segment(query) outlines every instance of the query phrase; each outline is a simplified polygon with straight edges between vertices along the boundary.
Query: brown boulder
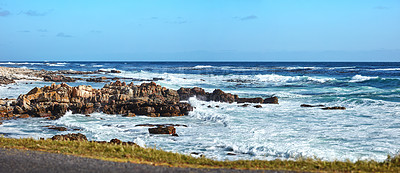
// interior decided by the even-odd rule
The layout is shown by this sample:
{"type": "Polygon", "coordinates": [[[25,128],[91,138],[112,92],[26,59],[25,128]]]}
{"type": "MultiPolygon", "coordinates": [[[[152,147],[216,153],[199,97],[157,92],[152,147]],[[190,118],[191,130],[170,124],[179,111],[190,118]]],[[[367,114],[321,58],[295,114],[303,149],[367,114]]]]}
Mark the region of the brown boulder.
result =
{"type": "Polygon", "coordinates": [[[148,129],[150,134],[176,134],[176,130],[174,126],[158,126],[155,128],[150,128],[148,129]]]}
{"type": "Polygon", "coordinates": [[[264,99],[263,103],[266,104],[279,104],[278,101],[278,97],[274,96],[269,98],[264,99]]]}
{"type": "Polygon", "coordinates": [[[260,97],[256,97],[258,98],[237,98],[237,103],[263,103],[263,99],[260,97]]]}

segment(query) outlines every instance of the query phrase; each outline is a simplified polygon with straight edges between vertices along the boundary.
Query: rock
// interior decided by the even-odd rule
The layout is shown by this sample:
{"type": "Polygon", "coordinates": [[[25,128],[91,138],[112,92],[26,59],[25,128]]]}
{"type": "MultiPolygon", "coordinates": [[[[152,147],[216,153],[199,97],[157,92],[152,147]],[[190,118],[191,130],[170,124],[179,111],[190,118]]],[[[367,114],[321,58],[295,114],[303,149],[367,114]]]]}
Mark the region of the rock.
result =
{"type": "Polygon", "coordinates": [[[121,71],[117,70],[111,70],[110,73],[121,73],[121,71]]]}
{"type": "Polygon", "coordinates": [[[110,143],[116,144],[120,144],[123,142],[120,140],[115,138],[115,139],[110,140],[109,144],[110,143]]]}
{"type": "Polygon", "coordinates": [[[183,88],[183,87],[178,90],[177,91],[178,95],[179,93],[180,100],[187,100],[191,97],[195,97],[194,96],[199,100],[207,101],[209,93],[206,93],[204,90],[204,89],[198,87],[190,88],[183,88]]]}
{"type": "Polygon", "coordinates": [[[269,98],[264,99],[263,103],[266,104],[279,104],[278,101],[278,97],[274,96],[269,98]]]}
{"type": "Polygon", "coordinates": [[[244,105],[239,105],[239,107],[248,107],[250,105],[248,104],[242,104],[244,105]]]}
{"type": "Polygon", "coordinates": [[[97,78],[89,78],[85,80],[88,82],[106,82],[107,81],[107,77],[99,77],[97,78]]]}
{"type": "Polygon", "coordinates": [[[344,110],[347,108],[343,107],[336,106],[334,107],[326,107],[320,109],[327,110],[344,110]]]}
{"type": "Polygon", "coordinates": [[[0,85],[4,84],[5,85],[13,83],[14,83],[16,82],[12,79],[4,76],[0,76],[0,85]]]}
{"type": "Polygon", "coordinates": [[[238,104],[239,103],[263,103],[263,99],[260,97],[256,97],[258,98],[239,98],[236,100],[238,104]]]}
{"type": "Polygon", "coordinates": [[[137,116],[133,113],[127,113],[121,116],[125,117],[133,117],[137,116]]]}
{"type": "Polygon", "coordinates": [[[44,81],[60,82],[74,82],[77,81],[73,78],[64,76],[65,75],[47,75],[43,77],[44,81]]]}
{"type": "Polygon", "coordinates": [[[176,134],[176,130],[174,126],[158,126],[155,128],[150,128],[148,129],[150,134],[176,134]]]}
{"type": "Polygon", "coordinates": [[[75,140],[82,141],[87,141],[87,140],[86,136],[80,133],[75,134],[73,133],[69,133],[71,134],[61,135],[56,135],[51,138],[53,140],[64,140],[77,141],[75,140]]]}
{"type": "Polygon", "coordinates": [[[179,94],[180,100],[187,100],[191,97],[195,97],[199,100],[205,101],[209,101],[226,102],[230,103],[234,102],[243,103],[267,103],[278,104],[278,98],[276,97],[267,98],[263,100],[261,97],[253,98],[240,98],[236,95],[230,94],[231,93],[226,93],[219,89],[214,90],[212,93],[205,92],[204,89],[197,87],[193,87],[195,88],[181,88],[176,92],[179,94]]]}
{"type": "Polygon", "coordinates": [[[237,95],[233,95],[229,93],[226,93],[219,89],[215,89],[209,96],[209,100],[212,101],[222,102],[226,102],[230,103],[235,102],[238,97],[237,95]]]}
{"type": "Polygon", "coordinates": [[[72,87],[64,83],[56,85],[54,82],[51,86],[46,86],[39,88],[35,87],[26,94],[20,95],[17,100],[12,101],[4,100],[0,100],[0,117],[17,117],[22,114],[26,114],[32,117],[45,117],[49,119],[57,119],[63,116],[68,110],[75,114],[77,113],[87,115],[96,112],[103,112],[107,114],[120,114],[124,116],[130,116],[143,115],[151,117],[160,117],[183,116],[188,114],[194,108],[188,103],[179,101],[193,96],[208,101],[215,101],[232,103],[236,101],[243,102],[253,102],[257,103],[264,102],[261,98],[240,98],[236,95],[226,93],[221,90],[217,89],[210,93],[206,92],[201,88],[181,88],[177,91],[160,86],[153,82],[136,85],[132,83],[128,84],[119,80],[104,85],[102,89],[95,89],[90,86],[83,85],[72,87]]]}
{"type": "Polygon", "coordinates": [[[21,114],[17,117],[20,118],[28,118],[31,117],[27,114],[21,114]]]}
{"type": "Polygon", "coordinates": [[[228,155],[237,155],[237,154],[230,152],[228,153],[226,154],[228,155]]]}
{"type": "Polygon", "coordinates": [[[63,127],[59,127],[53,126],[55,127],[51,127],[47,128],[50,129],[60,131],[67,131],[67,128],[63,127]]]}
{"type": "Polygon", "coordinates": [[[258,108],[262,108],[262,105],[256,105],[252,107],[258,108]]]}
{"type": "Polygon", "coordinates": [[[0,125],[4,124],[2,123],[4,122],[0,121],[0,125]]]}
{"type": "Polygon", "coordinates": [[[209,108],[212,108],[212,106],[210,105],[206,106],[209,108]]]}
{"type": "MultiPolygon", "coordinates": [[[[125,145],[138,146],[138,145],[133,142],[123,142],[120,140],[116,138],[111,140],[109,140],[111,141],[107,143],[121,145],[125,145]]],[[[106,143],[105,141],[95,141],[101,143],[106,143]]]]}
{"type": "Polygon", "coordinates": [[[299,106],[303,107],[325,107],[325,105],[315,105],[314,105],[303,104],[299,106]]]}

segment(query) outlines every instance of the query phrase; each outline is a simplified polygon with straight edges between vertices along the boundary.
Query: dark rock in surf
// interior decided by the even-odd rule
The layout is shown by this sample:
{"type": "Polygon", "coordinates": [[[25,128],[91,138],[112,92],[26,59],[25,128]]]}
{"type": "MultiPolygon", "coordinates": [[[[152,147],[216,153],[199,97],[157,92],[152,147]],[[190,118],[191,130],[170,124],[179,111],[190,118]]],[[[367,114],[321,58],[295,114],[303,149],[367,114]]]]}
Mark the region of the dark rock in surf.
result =
{"type": "Polygon", "coordinates": [[[240,98],[236,95],[230,94],[231,93],[226,93],[219,89],[215,89],[212,93],[205,92],[204,89],[198,87],[190,88],[183,88],[183,87],[178,90],[177,91],[181,100],[187,100],[191,97],[196,97],[196,99],[204,101],[209,101],[226,102],[230,103],[234,102],[243,103],[255,103],[274,104],[278,104],[278,98],[274,96],[275,97],[265,98],[264,101],[261,97],[253,98],[240,98]]]}
{"type": "Polygon", "coordinates": [[[265,101],[260,97],[256,97],[258,98],[237,98],[237,103],[262,103],[265,101]]]}
{"type": "Polygon", "coordinates": [[[336,106],[334,107],[326,107],[320,109],[327,110],[344,110],[347,108],[343,107],[336,106]]]}
{"type": "Polygon", "coordinates": [[[256,105],[252,107],[258,108],[262,108],[262,105],[256,105]]]}
{"type": "Polygon", "coordinates": [[[274,96],[269,98],[264,99],[263,103],[266,104],[279,104],[278,99],[278,97],[274,96]]]}
{"type": "Polygon", "coordinates": [[[174,126],[158,126],[155,128],[150,128],[148,129],[150,134],[176,134],[176,130],[174,126]]]}
{"type": "Polygon", "coordinates": [[[299,106],[303,107],[325,107],[325,105],[315,105],[314,105],[303,104],[299,106]]]}
{"type": "Polygon", "coordinates": [[[67,131],[67,128],[63,127],[60,127],[55,126],[47,128],[50,129],[60,131],[67,131]]]}

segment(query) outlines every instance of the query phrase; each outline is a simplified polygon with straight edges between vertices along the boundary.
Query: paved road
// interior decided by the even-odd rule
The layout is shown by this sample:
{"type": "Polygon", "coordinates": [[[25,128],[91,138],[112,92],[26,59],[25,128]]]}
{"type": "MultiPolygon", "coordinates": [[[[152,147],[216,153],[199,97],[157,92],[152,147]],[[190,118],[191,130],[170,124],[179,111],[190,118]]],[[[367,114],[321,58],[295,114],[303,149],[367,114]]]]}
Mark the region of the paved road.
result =
{"type": "Polygon", "coordinates": [[[64,173],[93,172],[100,173],[105,172],[109,173],[114,172],[118,173],[131,172],[149,173],[158,172],[171,172],[175,173],[184,172],[191,172],[195,173],[202,172],[212,172],[216,173],[231,172],[235,173],[244,172],[266,172],[270,173],[275,172],[286,172],[284,171],[253,171],[243,170],[221,169],[205,169],[183,168],[174,168],[159,166],[155,166],[143,164],[112,162],[74,156],[50,153],[43,152],[12,149],[4,149],[0,148],[0,173],[11,173],[40,173],[49,172],[64,173]]]}

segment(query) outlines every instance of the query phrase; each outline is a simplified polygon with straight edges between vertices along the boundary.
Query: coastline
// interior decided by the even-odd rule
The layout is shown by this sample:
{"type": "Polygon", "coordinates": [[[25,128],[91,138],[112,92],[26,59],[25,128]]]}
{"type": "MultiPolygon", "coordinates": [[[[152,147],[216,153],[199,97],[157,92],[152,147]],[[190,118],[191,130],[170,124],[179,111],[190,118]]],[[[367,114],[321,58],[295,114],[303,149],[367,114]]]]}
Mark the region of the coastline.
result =
{"type": "MultiPolygon", "coordinates": [[[[301,107],[302,107],[301,109],[313,111],[317,109],[321,109],[321,105],[317,104],[316,105],[314,101],[314,103],[301,105],[299,104],[296,106],[301,107]]],[[[243,110],[244,109],[248,109],[250,108],[245,108],[245,106],[243,105],[247,105],[245,103],[243,104],[235,104],[237,103],[233,104],[238,106],[236,107],[243,106],[243,110]]],[[[208,109],[217,109],[220,108],[216,106],[219,106],[215,104],[211,104],[212,106],[213,107],[208,109]]],[[[153,124],[152,128],[153,127],[158,127],[159,124],[153,124]]],[[[253,104],[250,104],[250,107],[248,104],[247,106],[251,108],[254,105],[255,106],[257,106],[253,104]]],[[[73,75],[71,75],[67,77],[69,77],[73,78],[73,75]]],[[[336,107],[332,106],[330,107],[333,109],[336,107]]],[[[189,89],[191,90],[186,90],[190,92],[189,93],[193,90],[189,89]]],[[[194,90],[195,96],[197,91],[194,90]]],[[[328,106],[327,110],[331,109],[328,106]]],[[[206,105],[204,106],[207,106],[207,101],[206,103],[205,101],[206,105]]],[[[261,105],[264,107],[267,107],[263,105],[261,105]]],[[[253,109],[258,109],[256,108],[252,108],[253,109]]],[[[39,81],[43,81],[45,80],[41,80],[39,81]]],[[[235,82],[239,82],[241,81],[237,81],[235,82]]],[[[247,81],[243,81],[241,82],[245,82],[247,81]]],[[[337,107],[338,109],[340,108],[338,107],[337,107]]],[[[121,84],[122,86],[122,81],[121,84]]],[[[219,105],[222,106],[224,105],[219,105]]],[[[331,111],[334,112],[336,111],[331,111]]],[[[179,134],[179,129],[178,132],[179,134]]],[[[101,73],[100,75],[102,75],[101,73]]],[[[230,82],[229,80],[228,82],[230,82]]],[[[128,85],[127,83],[126,85],[128,85]]],[[[118,87],[120,87],[119,85],[118,87]]],[[[57,88],[56,86],[55,88],[57,88]]],[[[209,89],[208,91],[210,91],[209,89]]],[[[11,100],[10,98],[9,100],[11,100]]],[[[11,102],[10,104],[12,104],[11,102]]],[[[204,104],[203,102],[202,104],[204,104]]],[[[198,104],[197,106],[199,106],[198,104]]],[[[242,109],[241,107],[240,109],[242,109]]],[[[380,159],[379,161],[381,161],[380,159]]],[[[46,84],[47,86],[47,83],[46,84]]]]}

